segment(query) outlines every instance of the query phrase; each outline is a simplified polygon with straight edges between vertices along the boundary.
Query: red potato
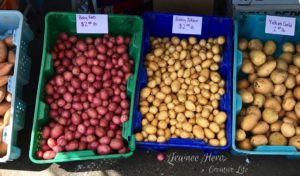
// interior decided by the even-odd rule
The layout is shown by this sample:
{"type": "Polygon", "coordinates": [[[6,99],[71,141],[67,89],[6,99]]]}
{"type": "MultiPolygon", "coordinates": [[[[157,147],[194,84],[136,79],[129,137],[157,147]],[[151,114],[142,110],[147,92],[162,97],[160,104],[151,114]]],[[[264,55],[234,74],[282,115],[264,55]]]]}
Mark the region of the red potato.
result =
{"type": "Polygon", "coordinates": [[[57,146],[52,147],[52,149],[55,153],[62,152],[63,151],[63,147],[61,146],[55,145],[57,146]]]}
{"type": "Polygon", "coordinates": [[[99,140],[100,145],[101,144],[105,144],[106,145],[110,144],[111,138],[108,136],[103,136],[105,137],[101,137],[99,140]]]}
{"type": "Polygon", "coordinates": [[[77,41],[76,46],[76,48],[80,51],[86,51],[87,50],[87,46],[85,42],[81,41],[77,41]]]}
{"type": "Polygon", "coordinates": [[[43,144],[45,145],[41,145],[41,150],[43,151],[47,151],[51,149],[47,144],[43,144]]]}
{"type": "Polygon", "coordinates": [[[87,148],[91,150],[97,150],[98,145],[99,147],[99,142],[98,141],[94,141],[90,143],[89,144],[87,148]]]}
{"type": "Polygon", "coordinates": [[[111,129],[107,131],[107,136],[111,138],[113,138],[116,134],[114,130],[112,129],[111,129]]]}
{"type": "Polygon", "coordinates": [[[38,159],[43,159],[43,156],[44,152],[40,150],[39,150],[35,153],[35,157],[38,159]]]}
{"type": "Polygon", "coordinates": [[[86,137],[86,141],[89,143],[96,141],[96,137],[93,135],[87,135],[86,137]]]}
{"type": "Polygon", "coordinates": [[[99,120],[97,119],[90,119],[90,124],[93,126],[98,126],[99,122],[99,120]]]}
{"type": "Polygon", "coordinates": [[[96,127],[95,132],[96,136],[100,138],[106,135],[106,132],[104,128],[100,127],[96,127]]]}
{"type": "Polygon", "coordinates": [[[43,153],[43,159],[48,160],[55,158],[56,154],[54,151],[50,150],[46,151],[43,153]]]}
{"type": "MultiPolygon", "coordinates": [[[[74,138],[74,133],[73,133],[76,129],[72,132],[71,131],[67,132],[66,132],[64,136],[67,141],[72,141],[74,138]]],[[[65,143],[65,145],[66,145],[66,144],[65,143]]]]}
{"type": "Polygon", "coordinates": [[[64,40],[68,40],[68,37],[67,33],[63,32],[60,32],[59,35],[59,39],[64,40]]]}
{"type": "Polygon", "coordinates": [[[121,154],[127,153],[127,148],[126,147],[122,147],[119,151],[118,149],[118,153],[121,154]]]}
{"type": "Polygon", "coordinates": [[[85,134],[86,132],[86,126],[82,124],[79,124],[77,127],[77,132],[82,133],[80,134],[85,134]]]}
{"type": "Polygon", "coordinates": [[[103,145],[98,146],[97,149],[97,153],[103,155],[111,153],[111,148],[107,145],[101,144],[103,145]]]}
{"type": "Polygon", "coordinates": [[[76,141],[72,141],[70,142],[65,146],[65,150],[68,151],[73,151],[78,149],[78,142],[76,141]]]}
{"type": "Polygon", "coordinates": [[[50,137],[50,131],[51,131],[50,127],[46,126],[44,126],[42,130],[42,139],[46,139],[50,137]]]}
{"type": "Polygon", "coordinates": [[[51,138],[57,139],[58,137],[62,135],[63,131],[63,126],[56,124],[58,125],[56,125],[51,129],[51,133],[50,134],[51,138]]]}
{"type": "Polygon", "coordinates": [[[129,110],[129,104],[126,93],[126,85],[128,77],[130,74],[130,68],[133,63],[129,58],[127,51],[127,42],[130,42],[130,38],[121,36],[114,37],[110,35],[104,35],[103,38],[86,38],[78,41],[76,36],[69,36],[65,33],[61,33],[60,38],[55,45],[52,54],[56,75],[45,87],[47,96],[45,98],[45,102],[50,105],[50,109],[49,114],[52,118],[49,124],[50,134],[44,140],[43,136],[40,142],[41,148],[40,157],[49,151],[54,153],[64,151],[82,150],[89,149],[97,151],[97,153],[126,153],[128,150],[123,141],[121,124],[128,120],[129,110]],[[101,149],[102,145],[106,146],[101,149]]]}
{"type": "Polygon", "coordinates": [[[110,143],[110,145],[111,149],[116,150],[120,150],[122,147],[123,149],[124,143],[122,139],[118,139],[114,138],[116,139],[112,139],[110,143]]]}
{"type": "Polygon", "coordinates": [[[87,148],[87,144],[84,142],[79,142],[78,150],[86,150],[87,148]]]}
{"type": "Polygon", "coordinates": [[[40,139],[40,140],[39,144],[42,145],[46,144],[47,140],[45,139],[40,139]]]}
{"type": "MultiPolygon", "coordinates": [[[[65,146],[67,143],[67,141],[65,137],[67,133],[65,133],[65,136],[61,136],[56,140],[56,144],[60,146],[65,146]]],[[[72,141],[72,138],[71,139],[72,141]]]]}
{"type": "Polygon", "coordinates": [[[88,128],[87,126],[86,135],[91,135],[95,134],[95,128],[93,126],[89,126],[88,128]]]}

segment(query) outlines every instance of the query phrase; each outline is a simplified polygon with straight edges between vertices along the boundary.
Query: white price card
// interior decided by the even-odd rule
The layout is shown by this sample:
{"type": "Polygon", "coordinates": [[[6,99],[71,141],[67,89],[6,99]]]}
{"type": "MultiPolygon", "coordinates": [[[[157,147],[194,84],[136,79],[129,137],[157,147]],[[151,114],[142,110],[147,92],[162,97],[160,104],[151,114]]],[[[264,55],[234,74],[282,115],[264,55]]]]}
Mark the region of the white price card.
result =
{"type": "Polygon", "coordinates": [[[188,34],[197,35],[201,35],[202,31],[202,17],[192,16],[185,16],[175,15],[173,16],[172,33],[177,34],[188,34]]]}
{"type": "Polygon", "coordinates": [[[295,35],[295,31],[296,19],[293,17],[287,17],[271,16],[267,15],[266,17],[265,32],[265,33],[272,34],[284,35],[293,36],[295,35]]]}
{"type": "Polygon", "coordinates": [[[108,17],[107,15],[99,14],[76,14],[76,27],[77,33],[89,33],[104,34],[108,33],[108,17]]]}

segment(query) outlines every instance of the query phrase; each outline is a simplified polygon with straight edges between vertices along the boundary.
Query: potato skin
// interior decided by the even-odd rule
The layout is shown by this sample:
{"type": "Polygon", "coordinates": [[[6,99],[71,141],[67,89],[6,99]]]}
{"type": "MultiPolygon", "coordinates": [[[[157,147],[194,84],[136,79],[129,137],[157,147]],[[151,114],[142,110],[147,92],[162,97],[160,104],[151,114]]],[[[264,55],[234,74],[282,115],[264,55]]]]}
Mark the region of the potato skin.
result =
{"type": "Polygon", "coordinates": [[[7,60],[7,56],[8,50],[7,52],[7,47],[3,40],[0,40],[0,63],[2,63],[6,61],[7,60]]]}
{"type": "Polygon", "coordinates": [[[262,51],[258,50],[252,50],[250,53],[250,59],[254,65],[259,66],[265,63],[266,61],[266,56],[262,51]]]}
{"type": "Polygon", "coordinates": [[[253,86],[254,90],[256,93],[267,94],[272,93],[274,89],[274,86],[271,80],[270,79],[262,78],[258,78],[254,81],[253,86]]]}
{"type": "Polygon", "coordinates": [[[282,146],[287,145],[287,141],[288,142],[286,137],[285,137],[279,132],[276,132],[272,133],[269,137],[269,145],[282,146]]]}
{"type": "Polygon", "coordinates": [[[288,73],[286,71],[277,69],[275,70],[271,73],[270,78],[274,84],[281,84],[285,82],[288,77],[288,73]]]}
{"type": "Polygon", "coordinates": [[[259,121],[252,130],[251,129],[252,134],[256,135],[261,134],[265,134],[268,130],[269,132],[269,127],[268,123],[267,123],[264,121],[259,121]]]}
{"type": "Polygon", "coordinates": [[[300,150],[300,136],[298,135],[296,136],[294,136],[289,139],[289,145],[292,146],[296,147],[297,150],[300,150]]]}
{"type": "Polygon", "coordinates": [[[254,135],[256,136],[252,136],[250,141],[253,146],[259,146],[268,144],[268,140],[266,136],[264,135],[254,135]]]}
{"type": "Polygon", "coordinates": [[[263,120],[269,124],[271,124],[277,121],[279,117],[277,112],[273,109],[269,108],[267,108],[262,112],[262,116],[263,120]]]}
{"type": "Polygon", "coordinates": [[[245,150],[252,150],[253,148],[252,144],[251,143],[249,138],[246,138],[246,139],[237,143],[238,148],[245,150]]]}
{"type": "Polygon", "coordinates": [[[267,40],[269,41],[266,41],[264,45],[263,50],[266,55],[273,55],[276,50],[277,47],[276,46],[275,42],[271,40],[267,40]]]}
{"type": "Polygon", "coordinates": [[[252,114],[248,114],[248,115],[244,117],[241,123],[241,129],[243,129],[245,131],[250,131],[254,128],[257,123],[259,119],[256,115],[252,114]]]}
{"type": "Polygon", "coordinates": [[[275,60],[270,60],[272,61],[269,61],[265,63],[261,66],[259,67],[257,71],[257,75],[260,77],[265,77],[269,76],[276,67],[277,64],[275,60]]]}

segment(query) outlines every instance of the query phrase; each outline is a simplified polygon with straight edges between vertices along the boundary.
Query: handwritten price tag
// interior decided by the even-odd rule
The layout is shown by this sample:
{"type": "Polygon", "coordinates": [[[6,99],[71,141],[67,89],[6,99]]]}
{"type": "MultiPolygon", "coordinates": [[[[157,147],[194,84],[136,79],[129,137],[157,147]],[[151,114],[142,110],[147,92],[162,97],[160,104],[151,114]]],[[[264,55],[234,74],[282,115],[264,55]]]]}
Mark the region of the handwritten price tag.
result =
{"type": "Polygon", "coordinates": [[[92,14],[76,14],[76,25],[77,33],[97,33],[99,34],[108,33],[108,16],[106,15],[102,15],[96,14],[98,15],[92,14]]]}
{"type": "Polygon", "coordinates": [[[186,34],[201,35],[202,31],[202,17],[190,16],[184,16],[174,15],[173,18],[172,33],[179,34],[186,34]]]}
{"type": "Polygon", "coordinates": [[[295,26],[296,22],[295,18],[291,17],[287,17],[271,16],[266,16],[266,22],[265,29],[265,33],[272,34],[286,35],[290,36],[294,36],[295,34],[295,26]]]}

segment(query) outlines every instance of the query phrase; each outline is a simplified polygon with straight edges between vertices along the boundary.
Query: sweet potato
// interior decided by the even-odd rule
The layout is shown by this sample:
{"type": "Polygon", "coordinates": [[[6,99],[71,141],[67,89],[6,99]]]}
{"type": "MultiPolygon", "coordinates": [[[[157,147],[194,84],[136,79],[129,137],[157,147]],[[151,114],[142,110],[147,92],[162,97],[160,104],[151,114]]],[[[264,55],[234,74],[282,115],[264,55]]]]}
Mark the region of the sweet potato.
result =
{"type": "Polygon", "coordinates": [[[11,70],[13,66],[13,64],[9,63],[1,63],[0,66],[0,76],[9,75],[11,70]]]}
{"type": "Polygon", "coordinates": [[[13,47],[14,43],[13,45],[13,37],[11,36],[9,36],[4,39],[4,43],[5,43],[7,47],[13,47]]]}
{"type": "Polygon", "coordinates": [[[4,121],[3,122],[4,126],[6,126],[10,123],[10,119],[11,113],[10,112],[11,108],[7,109],[7,110],[4,115],[4,121]]]}
{"type": "Polygon", "coordinates": [[[7,48],[5,43],[1,40],[0,41],[0,63],[5,62],[7,58],[7,48]]]}
{"type": "Polygon", "coordinates": [[[0,103],[3,101],[6,95],[7,91],[6,90],[6,86],[2,86],[1,88],[0,86],[0,103]]]}
{"type": "Polygon", "coordinates": [[[4,116],[4,115],[10,107],[11,105],[11,104],[7,102],[3,102],[1,103],[0,104],[0,116],[4,116]]]}
{"type": "Polygon", "coordinates": [[[8,63],[13,64],[15,63],[15,52],[14,52],[10,50],[8,53],[8,63]]]}
{"type": "Polygon", "coordinates": [[[2,157],[6,155],[7,151],[7,144],[3,142],[1,143],[0,144],[0,157],[2,157]]]}
{"type": "Polygon", "coordinates": [[[7,75],[5,76],[0,76],[0,87],[1,87],[7,84],[8,82],[8,76],[7,75]]]}

